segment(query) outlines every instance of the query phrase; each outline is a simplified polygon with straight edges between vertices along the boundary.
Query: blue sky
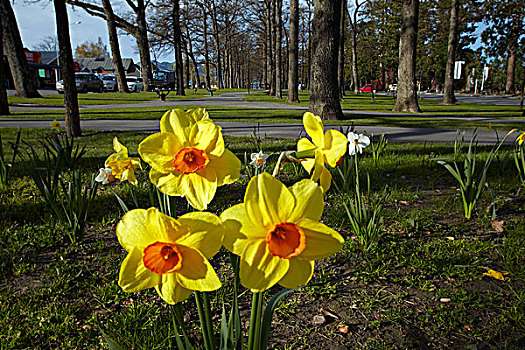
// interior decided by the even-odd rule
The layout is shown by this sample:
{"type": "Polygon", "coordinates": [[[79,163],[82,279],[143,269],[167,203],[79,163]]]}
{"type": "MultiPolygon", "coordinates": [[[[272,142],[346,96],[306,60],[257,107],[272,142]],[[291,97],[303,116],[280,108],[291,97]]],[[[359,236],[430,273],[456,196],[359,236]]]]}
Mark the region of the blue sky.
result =
{"type": "MultiPolygon", "coordinates": [[[[49,1],[26,4],[22,1],[16,1],[13,5],[23,43],[26,48],[31,49],[40,42],[47,36],[56,36],[56,28],[53,2],[49,1]]],[[[104,20],[87,14],[81,9],[77,8],[74,10],[68,5],[68,11],[70,26],[70,32],[73,51],[77,45],[87,41],[97,41],[100,36],[106,44],[110,52],[107,29],[107,26],[104,20]],[[82,22],[78,24],[74,23],[82,22]]],[[[122,57],[128,58],[130,57],[139,62],[135,40],[130,36],[120,35],[120,42],[122,57]]]]}

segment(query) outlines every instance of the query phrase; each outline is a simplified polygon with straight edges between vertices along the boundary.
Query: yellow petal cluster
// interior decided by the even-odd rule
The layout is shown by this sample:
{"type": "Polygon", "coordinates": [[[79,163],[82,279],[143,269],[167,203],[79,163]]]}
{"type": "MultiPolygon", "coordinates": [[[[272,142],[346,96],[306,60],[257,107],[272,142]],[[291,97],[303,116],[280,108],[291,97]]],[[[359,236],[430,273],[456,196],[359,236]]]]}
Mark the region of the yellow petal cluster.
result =
{"type": "Polygon", "coordinates": [[[119,276],[119,284],[125,292],[134,292],[154,287],[161,298],[168,303],[173,304],[183,301],[190,295],[193,290],[202,291],[212,291],[221,287],[221,283],[214,270],[208,260],[216,254],[221,247],[224,230],[218,217],[210,213],[202,212],[192,212],[175,219],[161,213],[155,208],[132,210],[125,214],[117,226],[117,236],[120,243],[128,253],[121,266],[119,276]]]}
{"type": "Polygon", "coordinates": [[[266,172],[252,178],[247,187],[243,203],[234,206],[224,211],[221,216],[225,230],[223,244],[230,251],[240,257],[240,277],[242,285],[255,292],[264,291],[277,283],[286,288],[294,288],[307,284],[312,275],[315,260],[330,256],[342,248],[343,238],[334,230],[319,222],[324,208],[323,193],[320,187],[314,182],[308,179],[303,180],[288,188],[266,172]]]}
{"type": "Polygon", "coordinates": [[[516,142],[521,146],[525,141],[525,132],[523,132],[516,138],[516,142]]]}
{"type": "Polygon", "coordinates": [[[152,167],[149,176],[153,184],[157,186],[160,191],[171,196],[184,196],[191,206],[199,210],[204,210],[214,197],[218,186],[232,183],[240,177],[241,161],[230,151],[225,149],[221,128],[212,121],[203,109],[185,111],[178,109],[166,112],[160,122],[160,132],[149,136],[139,144],[139,155],[152,167]]]}
{"type": "Polygon", "coordinates": [[[303,138],[298,141],[297,148],[298,152],[315,149],[315,158],[301,162],[306,171],[311,174],[312,181],[319,181],[324,193],[330,188],[332,177],[330,171],[324,165],[327,164],[332,167],[335,167],[340,158],[345,154],[348,142],[346,137],[340,132],[336,130],[328,130],[324,133],[324,126],[320,117],[308,112],[303,115],[303,124],[307,134],[310,136],[311,140],[303,138]]]}
{"type": "Polygon", "coordinates": [[[140,159],[135,157],[129,157],[127,148],[118,141],[117,136],[113,140],[113,147],[116,153],[111,154],[105,161],[105,167],[110,168],[113,176],[121,181],[128,181],[134,185],[138,185],[138,182],[135,175],[135,171],[137,168],[141,168],[140,159]]]}

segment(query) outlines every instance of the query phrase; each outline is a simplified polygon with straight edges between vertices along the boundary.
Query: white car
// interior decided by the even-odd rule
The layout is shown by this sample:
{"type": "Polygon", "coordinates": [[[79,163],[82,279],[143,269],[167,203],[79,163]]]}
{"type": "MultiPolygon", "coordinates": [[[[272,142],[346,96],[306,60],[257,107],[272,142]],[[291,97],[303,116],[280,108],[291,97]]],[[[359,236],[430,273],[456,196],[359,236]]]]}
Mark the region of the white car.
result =
{"type": "Polygon", "coordinates": [[[118,90],[118,86],[116,78],[116,76],[112,75],[105,75],[101,77],[104,84],[104,90],[106,91],[110,91],[114,92],[118,90]]]}
{"type": "Polygon", "coordinates": [[[144,86],[143,85],[143,81],[142,77],[135,77],[128,76],[126,79],[129,91],[131,92],[135,92],[142,91],[144,86]]]}

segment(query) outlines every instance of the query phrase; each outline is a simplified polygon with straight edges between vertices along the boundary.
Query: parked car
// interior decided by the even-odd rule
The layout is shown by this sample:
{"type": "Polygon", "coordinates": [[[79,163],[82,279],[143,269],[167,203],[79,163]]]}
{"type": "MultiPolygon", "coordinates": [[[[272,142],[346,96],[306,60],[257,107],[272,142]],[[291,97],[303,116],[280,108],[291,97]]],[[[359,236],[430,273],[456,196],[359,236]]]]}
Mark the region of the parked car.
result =
{"type": "Polygon", "coordinates": [[[359,90],[362,92],[367,93],[371,93],[373,89],[375,92],[377,89],[377,85],[375,84],[366,84],[366,85],[360,88],[359,90]]]}
{"type": "MultiPolygon", "coordinates": [[[[75,79],[76,83],[77,91],[85,93],[89,91],[99,92],[103,92],[104,88],[104,83],[99,77],[94,74],[90,73],[75,73],[75,79]]],[[[56,90],[60,93],[64,93],[63,80],[61,80],[56,83],[56,90]]]]}
{"type": "Polygon", "coordinates": [[[116,78],[116,76],[112,75],[105,75],[101,77],[104,84],[104,90],[106,91],[110,91],[114,92],[118,90],[118,84],[116,78]]]}
{"type": "Polygon", "coordinates": [[[130,91],[131,92],[135,92],[142,91],[144,86],[142,77],[133,77],[127,76],[129,77],[126,77],[127,84],[130,91]]]}

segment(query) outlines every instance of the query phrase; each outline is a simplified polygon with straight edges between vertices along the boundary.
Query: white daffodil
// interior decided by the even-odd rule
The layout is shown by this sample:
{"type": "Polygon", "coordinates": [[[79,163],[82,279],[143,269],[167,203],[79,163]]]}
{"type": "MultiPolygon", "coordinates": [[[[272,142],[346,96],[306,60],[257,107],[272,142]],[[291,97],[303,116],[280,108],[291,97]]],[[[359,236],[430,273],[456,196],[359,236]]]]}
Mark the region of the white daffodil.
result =
{"type": "Polygon", "coordinates": [[[263,166],[265,163],[269,155],[265,154],[261,151],[258,153],[252,153],[251,156],[251,160],[250,164],[259,168],[263,166]]]}
{"type": "Polygon", "coordinates": [[[105,185],[114,181],[115,181],[115,177],[112,173],[111,169],[109,168],[100,168],[97,176],[95,179],[95,181],[102,183],[104,185],[105,185]]]}
{"type": "Polygon", "coordinates": [[[347,136],[348,137],[349,145],[349,155],[354,155],[357,153],[362,153],[363,149],[364,148],[365,148],[370,144],[370,140],[368,136],[362,134],[358,134],[351,132],[349,132],[347,136]]]}

